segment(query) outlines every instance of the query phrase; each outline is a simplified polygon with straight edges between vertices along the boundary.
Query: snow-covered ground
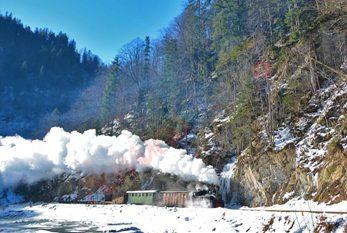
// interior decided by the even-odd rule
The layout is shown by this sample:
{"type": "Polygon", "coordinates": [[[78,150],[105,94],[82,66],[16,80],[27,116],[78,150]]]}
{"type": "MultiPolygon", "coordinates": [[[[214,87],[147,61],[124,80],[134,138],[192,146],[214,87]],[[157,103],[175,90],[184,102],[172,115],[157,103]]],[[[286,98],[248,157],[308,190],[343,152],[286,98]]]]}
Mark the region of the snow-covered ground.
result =
{"type": "Polygon", "coordinates": [[[347,202],[334,206],[329,207],[313,204],[306,206],[307,202],[296,201],[284,206],[280,206],[257,209],[250,209],[246,208],[236,209],[230,209],[218,208],[214,209],[204,208],[166,208],[151,206],[117,205],[93,205],[71,204],[39,204],[33,205],[25,204],[9,206],[0,210],[0,228],[5,232],[49,232],[98,232],[102,231],[107,232],[187,232],[284,232],[313,232],[314,227],[319,227],[317,232],[325,232],[324,229],[328,224],[336,232],[345,232],[347,221],[347,214],[342,215],[334,214],[315,214],[304,212],[271,212],[263,210],[276,209],[319,210],[347,211],[347,202]],[[292,205],[296,205],[294,209],[292,205]]]}

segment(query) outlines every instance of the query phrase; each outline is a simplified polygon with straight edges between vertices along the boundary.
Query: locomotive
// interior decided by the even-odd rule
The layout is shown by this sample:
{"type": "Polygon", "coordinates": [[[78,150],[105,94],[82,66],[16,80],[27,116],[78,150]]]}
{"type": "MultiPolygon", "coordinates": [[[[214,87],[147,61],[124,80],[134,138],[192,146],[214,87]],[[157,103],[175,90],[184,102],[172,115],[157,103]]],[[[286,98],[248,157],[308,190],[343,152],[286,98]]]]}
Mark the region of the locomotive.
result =
{"type": "Polygon", "coordinates": [[[169,191],[147,190],[140,190],[138,191],[127,191],[125,201],[123,201],[127,204],[149,205],[172,207],[202,206],[203,207],[222,207],[221,199],[217,197],[214,193],[207,191],[203,190],[203,191],[192,192],[184,191],[169,191]]]}

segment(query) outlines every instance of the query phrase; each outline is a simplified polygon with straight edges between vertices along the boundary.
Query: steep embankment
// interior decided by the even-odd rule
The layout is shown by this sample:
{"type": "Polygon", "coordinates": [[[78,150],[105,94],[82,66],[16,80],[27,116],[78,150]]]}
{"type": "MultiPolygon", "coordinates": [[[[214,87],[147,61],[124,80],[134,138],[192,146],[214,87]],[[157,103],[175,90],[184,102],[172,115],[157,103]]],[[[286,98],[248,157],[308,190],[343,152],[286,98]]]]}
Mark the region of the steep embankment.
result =
{"type": "Polygon", "coordinates": [[[269,110],[267,114],[258,116],[249,126],[253,134],[249,144],[239,156],[233,156],[231,150],[226,150],[220,138],[226,135],[233,119],[233,113],[227,114],[225,112],[212,123],[210,128],[203,131],[199,137],[200,155],[206,163],[221,167],[224,161],[230,160],[222,172],[222,193],[227,204],[237,204],[255,206],[282,204],[294,197],[298,197],[331,204],[347,199],[347,97],[346,70],[347,66],[346,47],[346,17],[334,17],[321,24],[319,28],[312,32],[307,37],[292,45],[279,45],[281,50],[285,51],[286,57],[273,61],[274,75],[266,81],[269,86],[269,110]]]}
{"type": "Polygon", "coordinates": [[[261,131],[246,151],[238,157],[232,180],[232,188],[240,203],[252,206],[269,205],[286,202],[290,198],[299,196],[321,202],[334,203],[347,199],[347,173],[346,169],[347,161],[347,123],[346,119],[347,109],[347,84],[333,84],[327,88],[321,90],[311,98],[307,107],[296,117],[291,119],[275,131],[273,135],[273,144],[266,131],[261,131]]]}

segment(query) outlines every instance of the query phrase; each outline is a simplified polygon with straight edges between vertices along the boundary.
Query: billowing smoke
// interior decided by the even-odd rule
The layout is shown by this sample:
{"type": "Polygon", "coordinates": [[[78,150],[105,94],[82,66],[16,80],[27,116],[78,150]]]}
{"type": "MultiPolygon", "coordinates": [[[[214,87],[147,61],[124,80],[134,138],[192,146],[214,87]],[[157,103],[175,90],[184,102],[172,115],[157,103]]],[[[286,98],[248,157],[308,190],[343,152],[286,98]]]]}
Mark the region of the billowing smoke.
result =
{"type": "Polygon", "coordinates": [[[210,166],[206,166],[201,159],[197,159],[192,156],[187,154],[185,150],[181,150],[170,147],[162,141],[150,139],[144,142],[137,136],[128,131],[124,131],[117,137],[104,136],[104,135],[97,136],[95,130],[88,130],[83,133],[73,132],[69,133],[60,128],[52,128],[43,140],[27,140],[17,136],[0,138],[0,190],[6,188],[11,188],[21,183],[31,184],[44,179],[49,179],[64,172],[81,172],[85,174],[116,173],[124,172],[134,169],[138,171],[142,171],[146,169],[153,169],[179,176],[188,181],[199,181],[214,184],[218,184],[218,178],[214,169],[210,166]]]}

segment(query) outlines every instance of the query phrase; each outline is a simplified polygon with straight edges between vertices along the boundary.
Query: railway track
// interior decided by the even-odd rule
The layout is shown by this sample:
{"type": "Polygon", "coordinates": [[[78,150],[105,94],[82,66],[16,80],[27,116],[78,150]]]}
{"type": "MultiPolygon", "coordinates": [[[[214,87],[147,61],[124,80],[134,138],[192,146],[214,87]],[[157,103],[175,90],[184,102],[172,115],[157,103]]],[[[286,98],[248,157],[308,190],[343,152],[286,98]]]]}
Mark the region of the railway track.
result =
{"type": "Polygon", "coordinates": [[[304,213],[321,214],[330,214],[347,215],[347,211],[329,211],[311,210],[287,210],[269,209],[239,209],[239,210],[243,211],[247,211],[264,212],[270,212],[287,213],[304,213]]]}

